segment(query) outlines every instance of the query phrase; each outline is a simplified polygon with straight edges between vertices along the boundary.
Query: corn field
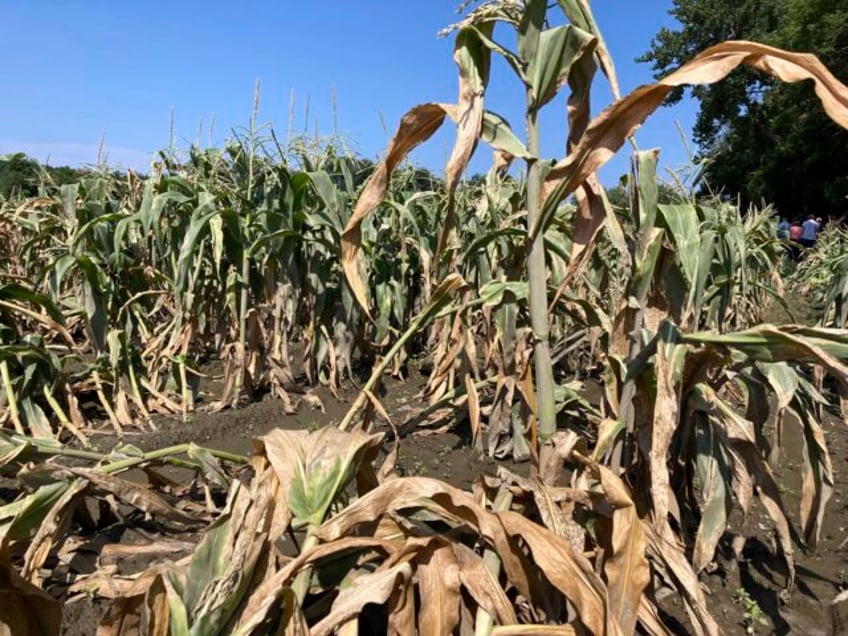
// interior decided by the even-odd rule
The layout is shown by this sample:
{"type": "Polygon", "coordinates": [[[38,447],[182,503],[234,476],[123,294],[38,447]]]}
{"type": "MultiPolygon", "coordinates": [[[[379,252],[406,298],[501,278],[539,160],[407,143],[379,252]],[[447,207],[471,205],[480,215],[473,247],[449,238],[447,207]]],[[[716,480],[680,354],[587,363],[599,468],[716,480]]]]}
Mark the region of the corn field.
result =
{"type": "Polygon", "coordinates": [[[382,159],[376,165],[342,151],[339,143],[282,145],[273,131],[252,121],[223,147],[157,154],[148,175],[93,170],[76,184],[57,186],[45,175],[37,197],[0,200],[0,484],[14,484],[14,496],[0,496],[0,633],[59,634],[62,606],[44,590],[62,575],[69,593],[107,604],[98,634],[599,634],[671,634],[658,600],[670,593],[681,599],[691,634],[721,634],[699,578],[713,566],[733,514],[765,511],[784,570],[783,598],[794,592],[796,550],[815,550],[835,481],[822,412],[848,404],[844,232],[833,229],[795,275],[809,283],[823,317],[818,326],[764,324],[768,306],[785,304],[779,270],[784,254],[772,209],[749,210],[678,187],[673,202],[658,199],[658,150],[633,149],[626,207],[612,207],[596,173],[676,87],[717,82],[742,64],[786,82],[811,82],[830,118],[848,128],[848,91],[814,57],[747,42],[727,42],[705,51],[665,79],[621,97],[612,59],[586,0],[500,0],[482,3],[451,28],[460,89],[456,104],[422,103],[405,113],[382,159]],[[294,413],[309,387],[325,386],[334,394],[352,383],[360,391],[342,421],[316,431],[273,431],[254,440],[250,458],[190,443],[146,452],[124,441],[105,454],[91,443],[96,436],[155,430],[165,418],[188,420],[194,412],[237,408],[268,394],[294,413]],[[467,426],[472,433],[468,452],[527,464],[526,474],[501,467],[466,491],[439,479],[397,474],[397,445],[416,442],[406,434],[467,426]],[[100,544],[92,572],[72,568],[85,534],[103,529],[134,514],[155,530],[145,549],[161,558],[131,574],[120,568],[121,545],[100,544]],[[418,408],[404,423],[392,422],[378,396],[384,376],[402,377],[422,358],[427,377],[418,408]],[[509,123],[485,107],[493,55],[505,59],[526,102],[525,121],[509,123]],[[409,165],[404,157],[448,121],[456,124],[456,140],[442,180],[409,165]],[[786,509],[779,472],[787,426],[799,427],[804,446],[800,511],[786,509]],[[541,110],[560,105],[569,123],[564,158],[540,157],[541,110]],[[493,150],[493,164],[483,180],[462,180],[470,158],[484,144],[493,150]],[[607,82],[616,100],[594,117],[589,98],[593,81],[607,82]],[[176,483],[164,468],[188,476],[176,483]]]}

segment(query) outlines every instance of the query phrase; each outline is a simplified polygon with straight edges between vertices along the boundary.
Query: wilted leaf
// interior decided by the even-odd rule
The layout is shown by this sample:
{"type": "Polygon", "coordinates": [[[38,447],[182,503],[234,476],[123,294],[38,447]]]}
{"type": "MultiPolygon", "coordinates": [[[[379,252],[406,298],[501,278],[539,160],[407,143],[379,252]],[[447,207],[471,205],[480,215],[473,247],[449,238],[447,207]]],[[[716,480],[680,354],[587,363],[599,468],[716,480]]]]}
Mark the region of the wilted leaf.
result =
{"type": "Polygon", "coordinates": [[[283,615],[282,636],[310,636],[310,631],[308,625],[294,593],[290,588],[285,588],[282,592],[283,601],[282,605],[283,609],[283,615]]]}
{"type": "Polygon", "coordinates": [[[562,25],[543,30],[539,36],[537,49],[528,69],[534,98],[533,107],[536,111],[556,96],[558,89],[568,81],[573,65],[578,64],[581,58],[585,56],[591,59],[594,53],[597,40],[591,35],[571,25],[562,25]]]}
{"type": "Polygon", "coordinates": [[[25,554],[25,563],[21,574],[33,583],[38,584],[40,580],[38,572],[58,539],[65,533],[75,508],[88,484],[84,479],[77,479],[65,489],[42,521],[25,554]]]}
{"type": "Polygon", "coordinates": [[[822,525],[825,507],[832,494],[834,483],[834,477],[831,459],[827,447],[822,427],[809,409],[796,408],[795,412],[803,428],[804,438],[804,463],[801,505],[801,524],[807,545],[813,550],[817,547],[822,525]]]}
{"type": "Polygon", "coordinates": [[[361,245],[361,223],[382,201],[388,188],[389,181],[395,168],[411,150],[434,134],[442,124],[446,115],[446,108],[441,104],[427,103],[415,107],[404,115],[390,144],[385,159],[378,165],[366,184],[346,225],[341,238],[342,264],[346,278],[356,299],[366,314],[371,315],[366,288],[360,276],[357,258],[361,245]]]}
{"type": "Polygon", "coordinates": [[[387,569],[378,569],[376,572],[359,576],[351,587],[341,591],[334,602],[329,614],[313,627],[311,632],[311,636],[329,636],[338,626],[359,615],[365,605],[370,603],[379,604],[385,603],[397,587],[405,584],[412,576],[412,570],[410,564],[404,562],[387,569]]]}
{"type": "Polygon", "coordinates": [[[681,346],[676,343],[678,334],[669,321],[664,321],[660,327],[655,363],[656,385],[656,392],[653,421],[651,431],[650,460],[651,498],[654,514],[654,523],[658,531],[666,537],[670,536],[670,527],[668,522],[669,506],[669,497],[672,492],[668,466],[670,445],[678,424],[679,402],[675,380],[675,357],[681,346]]]}
{"type": "Polygon", "coordinates": [[[421,601],[421,606],[418,617],[418,634],[422,636],[439,636],[452,633],[455,627],[459,624],[460,614],[460,574],[457,560],[449,544],[439,545],[433,541],[418,558],[418,591],[421,601]]]}
{"type": "Polygon", "coordinates": [[[97,629],[96,636],[135,636],[141,633],[142,622],[141,617],[141,610],[143,606],[143,595],[129,598],[117,598],[110,603],[97,629]]]}
{"type": "Polygon", "coordinates": [[[623,634],[635,633],[641,598],[651,578],[649,563],[646,556],[647,546],[636,507],[627,488],[621,479],[604,466],[596,465],[604,493],[613,510],[611,522],[610,543],[611,552],[606,557],[604,565],[608,588],[610,611],[617,619],[623,634]]]}
{"type": "Polygon", "coordinates": [[[19,500],[6,505],[0,508],[0,523],[7,519],[12,519],[7,523],[0,524],[0,540],[14,541],[30,538],[37,531],[57,500],[62,497],[68,487],[68,483],[60,481],[41,486],[33,493],[19,500]]]}
{"type": "Polygon", "coordinates": [[[688,204],[686,205],[659,205],[658,208],[665,226],[676,247],[676,251],[681,263],[684,274],[690,287],[694,288],[697,277],[700,250],[701,236],[699,219],[694,205],[688,204]]]}
{"type": "Polygon", "coordinates": [[[719,636],[722,632],[706,605],[706,599],[697,576],[685,556],[682,545],[667,540],[657,533],[651,524],[643,521],[643,528],[648,544],[648,553],[654,562],[662,564],[673,581],[675,588],[682,599],[693,628],[697,636],[719,636]]]}
{"type": "Polygon", "coordinates": [[[608,108],[590,123],[577,148],[552,168],[548,175],[543,197],[545,202],[543,213],[531,235],[535,235],[550,222],[557,207],[564,197],[573,192],[614,155],[632,133],[660,106],[671,91],[680,86],[710,84],[720,81],[738,66],[744,64],[768,73],[783,81],[794,82],[809,79],[814,80],[816,93],[829,116],[844,128],[848,128],[848,88],[839,82],[815,56],[788,52],[772,47],[745,41],[728,41],[705,50],[679,69],[654,84],[640,87],[608,108]]]}
{"type": "Polygon", "coordinates": [[[468,525],[473,528],[494,548],[501,560],[507,577],[525,598],[532,598],[530,579],[536,579],[540,570],[552,584],[573,603],[583,623],[596,633],[618,634],[621,630],[614,618],[608,613],[605,587],[582,555],[574,553],[569,544],[554,534],[520,515],[512,512],[492,513],[479,506],[469,495],[438,480],[418,477],[394,479],[380,486],[352,504],[321,527],[318,534],[326,542],[350,533],[359,525],[370,522],[378,515],[408,509],[421,509],[468,525]],[[532,561],[526,561],[513,549],[513,539],[519,537],[527,544],[533,557],[532,561]]]}
{"type": "Polygon", "coordinates": [[[704,501],[692,559],[695,571],[699,573],[713,560],[716,548],[725,530],[732,505],[730,489],[731,485],[731,475],[716,432],[706,417],[696,429],[696,435],[698,447],[697,472],[701,485],[702,498],[704,501]]]}
{"type": "Polygon", "coordinates": [[[513,157],[530,158],[531,156],[523,143],[514,133],[506,120],[491,111],[485,111],[483,117],[481,135],[481,139],[497,150],[507,153],[513,157]]]}
{"type": "Polygon", "coordinates": [[[518,621],[512,604],[500,584],[486,567],[481,557],[465,545],[455,541],[452,545],[459,567],[459,574],[462,585],[468,592],[479,606],[483,608],[490,616],[495,617],[501,624],[512,624],[518,621]]]}
{"type": "Polygon", "coordinates": [[[173,507],[147,488],[138,484],[95,470],[80,468],[66,468],[67,472],[89,481],[98,490],[111,494],[124,503],[153,516],[171,520],[190,525],[196,525],[198,520],[173,507]]]}
{"type": "Polygon", "coordinates": [[[539,625],[522,624],[518,625],[503,625],[495,626],[491,632],[491,636],[576,636],[577,634],[574,628],[568,625],[539,625]]]}
{"type": "Polygon", "coordinates": [[[12,636],[59,636],[62,619],[62,611],[59,602],[43,591],[20,577],[13,568],[5,548],[0,548],[0,634],[12,636]]]}
{"type": "Polygon", "coordinates": [[[348,432],[331,427],[327,427],[316,432],[275,429],[255,442],[258,450],[266,454],[287,497],[287,503],[297,523],[321,524],[329,507],[357,471],[363,458],[370,453],[376,453],[383,439],[383,434],[370,435],[360,431],[348,432]]]}

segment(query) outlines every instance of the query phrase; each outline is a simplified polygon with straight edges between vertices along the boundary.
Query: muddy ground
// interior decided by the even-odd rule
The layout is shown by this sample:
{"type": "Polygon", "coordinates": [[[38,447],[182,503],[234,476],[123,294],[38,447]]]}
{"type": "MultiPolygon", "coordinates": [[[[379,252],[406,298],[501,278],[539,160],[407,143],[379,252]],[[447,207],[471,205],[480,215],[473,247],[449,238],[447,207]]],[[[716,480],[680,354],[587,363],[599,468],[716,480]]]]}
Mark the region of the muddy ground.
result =
{"type": "MultiPolygon", "coordinates": [[[[786,576],[781,559],[776,557],[772,525],[761,507],[752,513],[741,530],[755,537],[747,542],[741,559],[733,559],[732,536],[727,535],[714,572],[701,576],[711,610],[726,634],[803,634],[811,636],[843,632],[832,628],[830,601],[843,589],[848,588],[848,555],[842,547],[848,525],[848,464],[848,431],[830,414],[826,434],[835,472],[834,494],[828,506],[820,546],[814,554],[796,548],[797,579],[790,598],[780,599],[786,576]]],[[[189,423],[159,421],[157,432],[129,434],[125,440],[146,450],[191,441],[201,445],[249,454],[253,438],[275,427],[314,429],[339,422],[357,393],[349,384],[337,399],[324,389],[317,392],[323,408],[303,403],[296,414],[286,414],[280,401],[263,399],[238,410],[194,414],[189,423]]],[[[428,436],[408,436],[402,441],[398,467],[401,474],[434,476],[466,489],[480,473],[494,473],[498,463],[476,456],[462,431],[428,436]]],[[[399,424],[424,406],[416,397],[425,380],[415,372],[405,383],[387,379],[381,400],[394,421],[399,424]]],[[[779,476],[785,503],[797,529],[801,487],[801,437],[789,433],[789,449],[782,462],[779,476]]],[[[63,633],[68,636],[93,635],[106,605],[83,600],[65,606],[63,633]]],[[[691,633],[680,600],[670,595],[660,602],[677,634],[691,633]]],[[[140,539],[130,528],[117,535],[122,543],[132,544],[140,539]]],[[[145,566],[142,558],[125,565],[128,571],[145,566]]],[[[505,462],[510,469],[523,473],[527,467],[505,462]]],[[[106,435],[99,441],[104,447],[114,442],[106,435]]]]}

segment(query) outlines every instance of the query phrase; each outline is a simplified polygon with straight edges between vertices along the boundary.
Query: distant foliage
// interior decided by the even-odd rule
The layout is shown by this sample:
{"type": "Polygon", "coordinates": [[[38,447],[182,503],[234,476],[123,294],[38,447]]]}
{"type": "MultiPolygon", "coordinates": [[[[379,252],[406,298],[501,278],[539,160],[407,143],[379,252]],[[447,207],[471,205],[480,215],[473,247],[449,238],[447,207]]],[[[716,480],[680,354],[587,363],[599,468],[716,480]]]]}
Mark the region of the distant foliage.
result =
{"type": "MultiPolygon", "coordinates": [[[[795,218],[808,214],[842,216],[848,211],[848,132],[831,121],[823,111],[809,83],[782,84],[755,70],[737,71],[724,82],[690,89],[700,106],[694,130],[695,141],[700,145],[702,155],[710,158],[704,176],[714,189],[742,198],[742,204],[767,202],[775,205],[782,214],[795,218]]],[[[658,78],[693,58],[699,51],[727,39],[752,40],[789,50],[814,53],[843,84],[848,78],[848,3],[838,0],[674,0],[671,13],[681,25],[676,30],[662,28],[640,61],[650,62],[658,78]]],[[[683,88],[670,95],[670,104],[681,100],[683,88]]]]}
{"type": "Polygon", "coordinates": [[[49,181],[56,185],[62,185],[76,182],[86,171],[65,166],[55,167],[41,165],[35,160],[28,157],[23,153],[16,153],[0,158],[0,196],[8,198],[14,194],[22,196],[37,196],[40,183],[49,181]]]}

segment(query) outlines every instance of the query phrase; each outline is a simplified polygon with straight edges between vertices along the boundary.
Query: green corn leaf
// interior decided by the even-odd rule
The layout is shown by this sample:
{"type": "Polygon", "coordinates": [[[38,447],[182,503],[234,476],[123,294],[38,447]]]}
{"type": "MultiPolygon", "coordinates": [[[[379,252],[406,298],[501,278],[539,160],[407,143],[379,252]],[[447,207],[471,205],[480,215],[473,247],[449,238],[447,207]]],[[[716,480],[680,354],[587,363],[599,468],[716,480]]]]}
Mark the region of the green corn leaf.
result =
{"type": "MultiPolygon", "coordinates": [[[[721,334],[714,332],[701,332],[684,335],[681,340],[690,344],[709,344],[726,346],[740,351],[753,360],[761,362],[775,362],[788,361],[821,363],[831,367],[829,359],[844,360],[848,359],[848,331],[831,329],[794,327],[778,327],[768,324],[763,324],[750,329],[728,334],[721,334]]],[[[840,368],[833,369],[840,374],[840,368]]]]}
{"type": "Polygon", "coordinates": [[[485,233],[479,236],[472,241],[465,250],[463,257],[463,261],[467,263],[478,256],[480,252],[494,242],[504,238],[513,238],[518,239],[527,235],[524,229],[505,226],[485,233]]]}
{"type": "Polygon", "coordinates": [[[530,86],[530,81],[525,71],[525,64],[516,54],[497,43],[491,38],[492,30],[491,26],[481,25],[481,27],[474,26],[470,26],[463,30],[467,30],[473,32],[480,44],[490,51],[498,54],[502,56],[525,85],[530,86]]]}
{"type": "Polygon", "coordinates": [[[658,205],[663,225],[668,231],[671,238],[675,245],[687,282],[691,289],[695,284],[697,278],[701,239],[699,221],[695,207],[688,205],[658,205]]]}
{"type": "Polygon", "coordinates": [[[42,486],[19,502],[14,502],[0,508],[0,521],[9,514],[14,514],[12,521],[6,526],[0,526],[0,540],[17,541],[29,539],[33,537],[56,502],[65,492],[69,486],[68,482],[61,481],[47,484],[42,486]]]}
{"type": "Polygon", "coordinates": [[[217,458],[206,449],[190,443],[187,450],[187,456],[200,464],[204,478],[211,484],[217,485],[223,488],[229,488],[230,484],[230,479],[222,468],[217,458]]]}
{"type": "MultiPolygon", "coordinates": [[[[192,612],[197,609],[201,599],[208,586],[220,576],[226,569],[230,559],[231,511],[228,511],[205,531],[203,537],[193,552],[186,577],[185,586],[181,593],[184,605],[192,612]]],[[[231,492],[230,500],[234,499],[231,492]]]]}
{"type": "Polygon", "coordinates": [[[188,611],[178,591],[178,582],[176,576],[172,572],[168,571],[162,575],[161,579],[166,591],[169,610],[169,616],[170,636],[191,636],[188,611]]]}
{"type": "Polygon", "coordinates": [[[194,260],[196,247],[201,238],[209,228],[210,219],[219,213],[214,204],[214,195],[207,192],[202,192],[198,194],[199,203],[192,215],[190,223],[181,244],[178,257],[176,282],[178,289],[184,289],[187,283],[190,270],[195,265],[194,260]]]}
{"type": "Polygon", "coordinates": [[[696,572],[701,572],[713,560],[716,548],[726,528],[729,515],[733,505],[730,490],[731,479],[730,470],[719,440],[717,431],[713,427],[708,418],[701,413],[698,418],[699,423],[696,427],[696,441],[697,447],[696,474],[701,486],[701,497],[704,502],[694,548],[693,561],[696,572]]]}
{"type": "Polygon", "coordinates": [[[491,281],[483,286],[478,293],[486,305],[493,306],[499,305],[504,302],[504,294],[509,293],[512,297],[511,302],[520,301],[525,301],[528,297],[528,285],[526,281],[491,281]]]}
{"type": "Polygon", "coordinates": [[[264,438],[265,449],[283,487],[287,489],[287,500],[293,515],[293,524],[314,527],[322,523],[330,507],[357,472],[364,457],[376,452],[382,439],[382,434],[370,435],[360,431],[348,432],[330,426],[313,433],[306,431],[276,431],[264,438]]]}
{"type": "Polygon", "coordinates": [[[620,91],[613,59],[609,52],[592,12],[588,0],[559,0],[559,5],[571,23],[575,26],[595,36],[598,40],[596,53],[603,71],[609,80],[614,98],[620,100],[620,91]]]}
{"type": "Polygon", "coordinates": [[[640,236],[640,245],[644,248],[648,243],[653,230],[656,224],[656,215],[658,207],[658,184],[656,174],[659,150],[654,149],[635,152],[632,157],[633,169],[636,175],[638,218],[633,220],[638,221],[638,228],[640,236]]]}
{"type": "Polygon", "coordinates": [[[527,63],[535,60],[538,52],[540,37],[545,25],[547,9],[547,0],[527,0],[518,29],[518,49],[520,58],[527,63]]]}
{"type": "Polygon", "coordinates": [[[653,282],[658,259],[662,246],[664,231],[655,227],[652,232],[646,237],[647,242],[644,251],[634,264],[634,271],[630,283],[630,297],[639,307],[643,302],[653,282]]]}
{"type": "Polygon", "coordinates": [[[454,53],[454,58],[459,67],[461,76],[469,82],[470,86],[474,91],[482,93],[488,85],[490,76],[491,64],[491,53],[492,49],[486,42],[490,42],[495,22],[489,21],[487,22],[479,23],[473,28],[464,28],[459,31],[455,40],[454,53]]]}
{"type": "Polygon", "coordinates": [[[52,440],[54,436],[49,420],[40,406],[27,396],[21,399],[19,404],[22,410],[27,428],[32,432],[34,438],[52,440]]]}
{"type": "MultiPolygon", "coordinates": [[[[41,308],[58,324],[65,326],[64,316],[56,305],[48,296],[39,293],[26,286],[16,283],[10,283],[8,284],[0,285],[0,300],[7,301],[13,301],[31,303],[41,308]]],[[[5,311],[5,309],[0,309],[0,311],[5,311]]]]}
{"type": "Polygon", "coordinates": [[[489,111],[484,111],[481,135],[481,139],[494,148],[510,154],[515,157],[527,159],[532,158],[532,156],[521,141],[512,130],[507,121],[498,115],[489,111]]]}
{"type": "Polygon", "coordinates": [[[699,325],[702,303],[704,299],[706,286],[712,271],[712,264],[715,247],[716,232],[709,230],[704,230],[701,235],[700,242],[700,247],[698,255],[698,267],[693,285],[690,290],[690,294],[688,304],[692,306],[694,323],[695,325],[699,325]]]}
{"type": "Polygon", "coordinates": [[[533,108],[538,110],[555,97],[560,87],[567,82],[573,65],[583,56],[593,56],[597,40],[591,35],[570,25],[564,25],[544,30],[540,36],[536,55],[528,70],[531,77],[531,87],[534,97],[533,108]]]}
{"type": "Polygon", "coordinates": [[[329,213],[329,218],[331,225],[340,235],[343,230],[342,211],[342,202],[337,189],[330,177],[325,171],[315,171],[308,174],[315,190],[329,213]]]}
{"type": "Polygon", "coordinates": [[[94,229],[103,224],[122,220],[126,217],[126,213],[112,213],[99,216],[89,221],[77,230],[71,242],[71,249],[74,250],[94,229]]]}
{"type": "Polygon", "coordinates": [[[795,395],[799,387],[799,377],[797,372],[785,362],[779,362],[777,363],[757,363],[756,367],[763,375],[774,392],[777,399],[776,406],[778,410],[782,410],[788,407],[795,395]]]}

